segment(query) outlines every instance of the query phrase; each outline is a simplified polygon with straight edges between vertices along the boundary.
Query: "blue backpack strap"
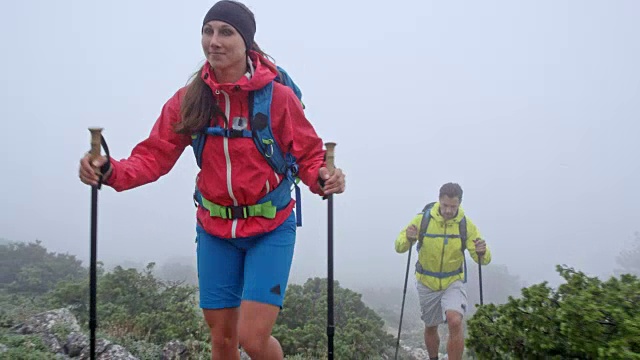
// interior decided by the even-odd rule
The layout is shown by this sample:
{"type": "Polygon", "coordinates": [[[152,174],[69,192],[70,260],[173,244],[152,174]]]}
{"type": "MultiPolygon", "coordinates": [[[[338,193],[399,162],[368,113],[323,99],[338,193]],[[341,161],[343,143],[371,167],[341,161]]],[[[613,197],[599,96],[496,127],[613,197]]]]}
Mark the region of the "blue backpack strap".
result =
{"type": "Polygon", "coordinates": [[[459,232],[461,240],[461,248],[464,264],[464,278],[463,282],[466,283],[467,281],[467,270],[466,257],[464,253],[466,249],[467,239],[467,227],[466,216],[464,216],[461,220],[459,224],[459,232]]]}
{"type": "Polygon", "coordinates": [[[209,127],[204,130],[205,135],[220,136],[230,138],[252,138],[252,132],[245,129],[241,130],[231,129],[226,129],[219,126],[209,127]]]}
{"type": "Polygon", "coordinates": [[[467,227],[466,216],[461,219],[461,220],[459,224],[459,232],[462,243],[462,251],[464,252],[466,248],[467,236],[467,227]]]}
{"type": "Polygon", "coordinates": [[[202,132],[198,132],[192,135],[192,143],[191,143],[194,153],[198,167],[201,168],[202,158],[202,154],[204,146],[205,141],[207,136],[202,132]]]}
{"type": "Polygon", "coordinates": [[[197,164],[201,169],[202,155],[205,142],[208,136],[220,136],[230,138],[238,138],[242,137],[251,138],[253,134],[248,130],[244,130],[226,129],[219,126],[213,127],[208,127],[192,135],[192,145],[197,164]]]}
{"type": "Polygon", "coordinates": [[[460,274],[463,271],[462,268],[449,272],[435,272],[429,271],[423,268],[419,261],[416,264],[416,272],[421,273],[419,274],[435,277],[439,279],[447,278],[453,276],[460,274]]]}
{"type": "Polygon", "coordinates": [[[290,190],[290,185],[295,185],[296,203],[296,210],[297,226],[302,226],[301,203],[301,192],[296,180],[298,172],[298,167],[295,157],[289,153],[284,154],[276,141],[272,131],[270,111],[273,91],[273,81],[261,89],[250,93],[249,102],[251,117],[251,126],[254,143],[260,152],[276,173],[285,175],[284,183],[279,186],[287,186],[290,190]]]}
{"type": "Polygon", "coordinates": [[[430,212],[433,207],[436,203],[434,202],[428,204],[423,208],[422,212],[423,216],[421,221],[420,230],[419,228],[418,238],[417,251],[419,251],[422,245],[423,240],[426,234],[431,217],[430,212]]]}
{"type": "Polygon", "coordinates": [[[251,117],[251,126],[254,143],[265,159],[278,174],[286,174],[287,168],[287,164],[284,155],[276,141],[272,131],[270,112],[273,88],[273,83],[270,83],[261,89],[250,93],[250,102],[249,106],[252,112],[251,117]]]}

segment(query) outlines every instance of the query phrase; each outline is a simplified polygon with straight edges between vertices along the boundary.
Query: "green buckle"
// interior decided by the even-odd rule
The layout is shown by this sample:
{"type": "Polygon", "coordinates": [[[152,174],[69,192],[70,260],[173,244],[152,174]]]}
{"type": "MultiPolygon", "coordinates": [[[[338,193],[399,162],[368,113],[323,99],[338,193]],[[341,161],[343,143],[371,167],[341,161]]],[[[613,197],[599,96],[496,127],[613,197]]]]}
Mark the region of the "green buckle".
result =
{"type": "Polygon", "coordinates": [[[274,219],[278,209],[269,201],[264,203],[246,206],[222,206],[214,203],[202,197],[202,205],[210,212],[210,216],[215,217],[219,217],[223,219],[233,220],[236,219],[245,219],[249,217],[253,217],[258,216],[270,219],[274,219]]]}

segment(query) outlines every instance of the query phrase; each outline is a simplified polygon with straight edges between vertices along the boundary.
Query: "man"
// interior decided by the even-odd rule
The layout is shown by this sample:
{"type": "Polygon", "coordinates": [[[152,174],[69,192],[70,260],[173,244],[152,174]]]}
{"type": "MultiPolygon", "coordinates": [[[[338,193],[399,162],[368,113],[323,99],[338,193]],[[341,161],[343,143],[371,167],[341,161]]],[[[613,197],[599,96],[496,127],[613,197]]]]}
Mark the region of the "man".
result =
{"type": "Polygon", "coordinates": [[[461,360],[464,349],[464,340],[462,320],[467,308],[467,297],[464,282],[465,278],[464,253],[465,248],[477,264],[481,258],[483,266],[491,262],[491,255],[477,228],[464,214],[461,204],[463,191],[459,185],[454,183],[446,183],[440,189],[438,202],[427,205],[423,213],[418,214],[399,235],[395,242],[395,248],[398,253],[403,253],[409,250],[413,244],[417,242],[418,258],[416,265],[416,282],[422,314],[422,319],[425,323],[425,343],[431,360],[437,360],[439,345],[438,325],[447,322],[449,330],[449,338],[447,346],[448,359],[461,360]]]}

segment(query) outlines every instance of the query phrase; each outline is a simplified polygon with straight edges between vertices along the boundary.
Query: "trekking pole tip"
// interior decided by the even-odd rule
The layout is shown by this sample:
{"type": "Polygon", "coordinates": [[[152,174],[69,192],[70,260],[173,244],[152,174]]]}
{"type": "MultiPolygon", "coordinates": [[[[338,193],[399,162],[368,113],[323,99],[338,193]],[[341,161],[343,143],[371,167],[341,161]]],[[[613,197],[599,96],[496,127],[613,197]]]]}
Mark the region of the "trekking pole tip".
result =
{"type": "Polygon", "coordinates": [[[326,158],[327,168],[332,172],[335,168],[335,148],[337,144],[334,142],[327,142],[325,143],[326,151],[326,158]]]}

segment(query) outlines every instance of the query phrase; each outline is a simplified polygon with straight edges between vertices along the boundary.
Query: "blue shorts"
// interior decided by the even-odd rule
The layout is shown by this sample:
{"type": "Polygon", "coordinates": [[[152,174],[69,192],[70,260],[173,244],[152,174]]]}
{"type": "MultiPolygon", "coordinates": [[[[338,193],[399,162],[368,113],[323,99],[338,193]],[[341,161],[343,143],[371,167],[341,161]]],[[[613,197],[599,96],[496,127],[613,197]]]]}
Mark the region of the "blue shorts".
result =
{"type": "Polygon", "coordinates": [[[204,309],[217,309],[238,307],[242,300],[250,300],[282,307],[294,251],[296,232],[295,214],[292,212],[291,216],[281,225],[271,232],[252,237],[235,239],[225,239],[210,235],[197,225],[197,266],[200,296],[200,307],[204,309]]]}

